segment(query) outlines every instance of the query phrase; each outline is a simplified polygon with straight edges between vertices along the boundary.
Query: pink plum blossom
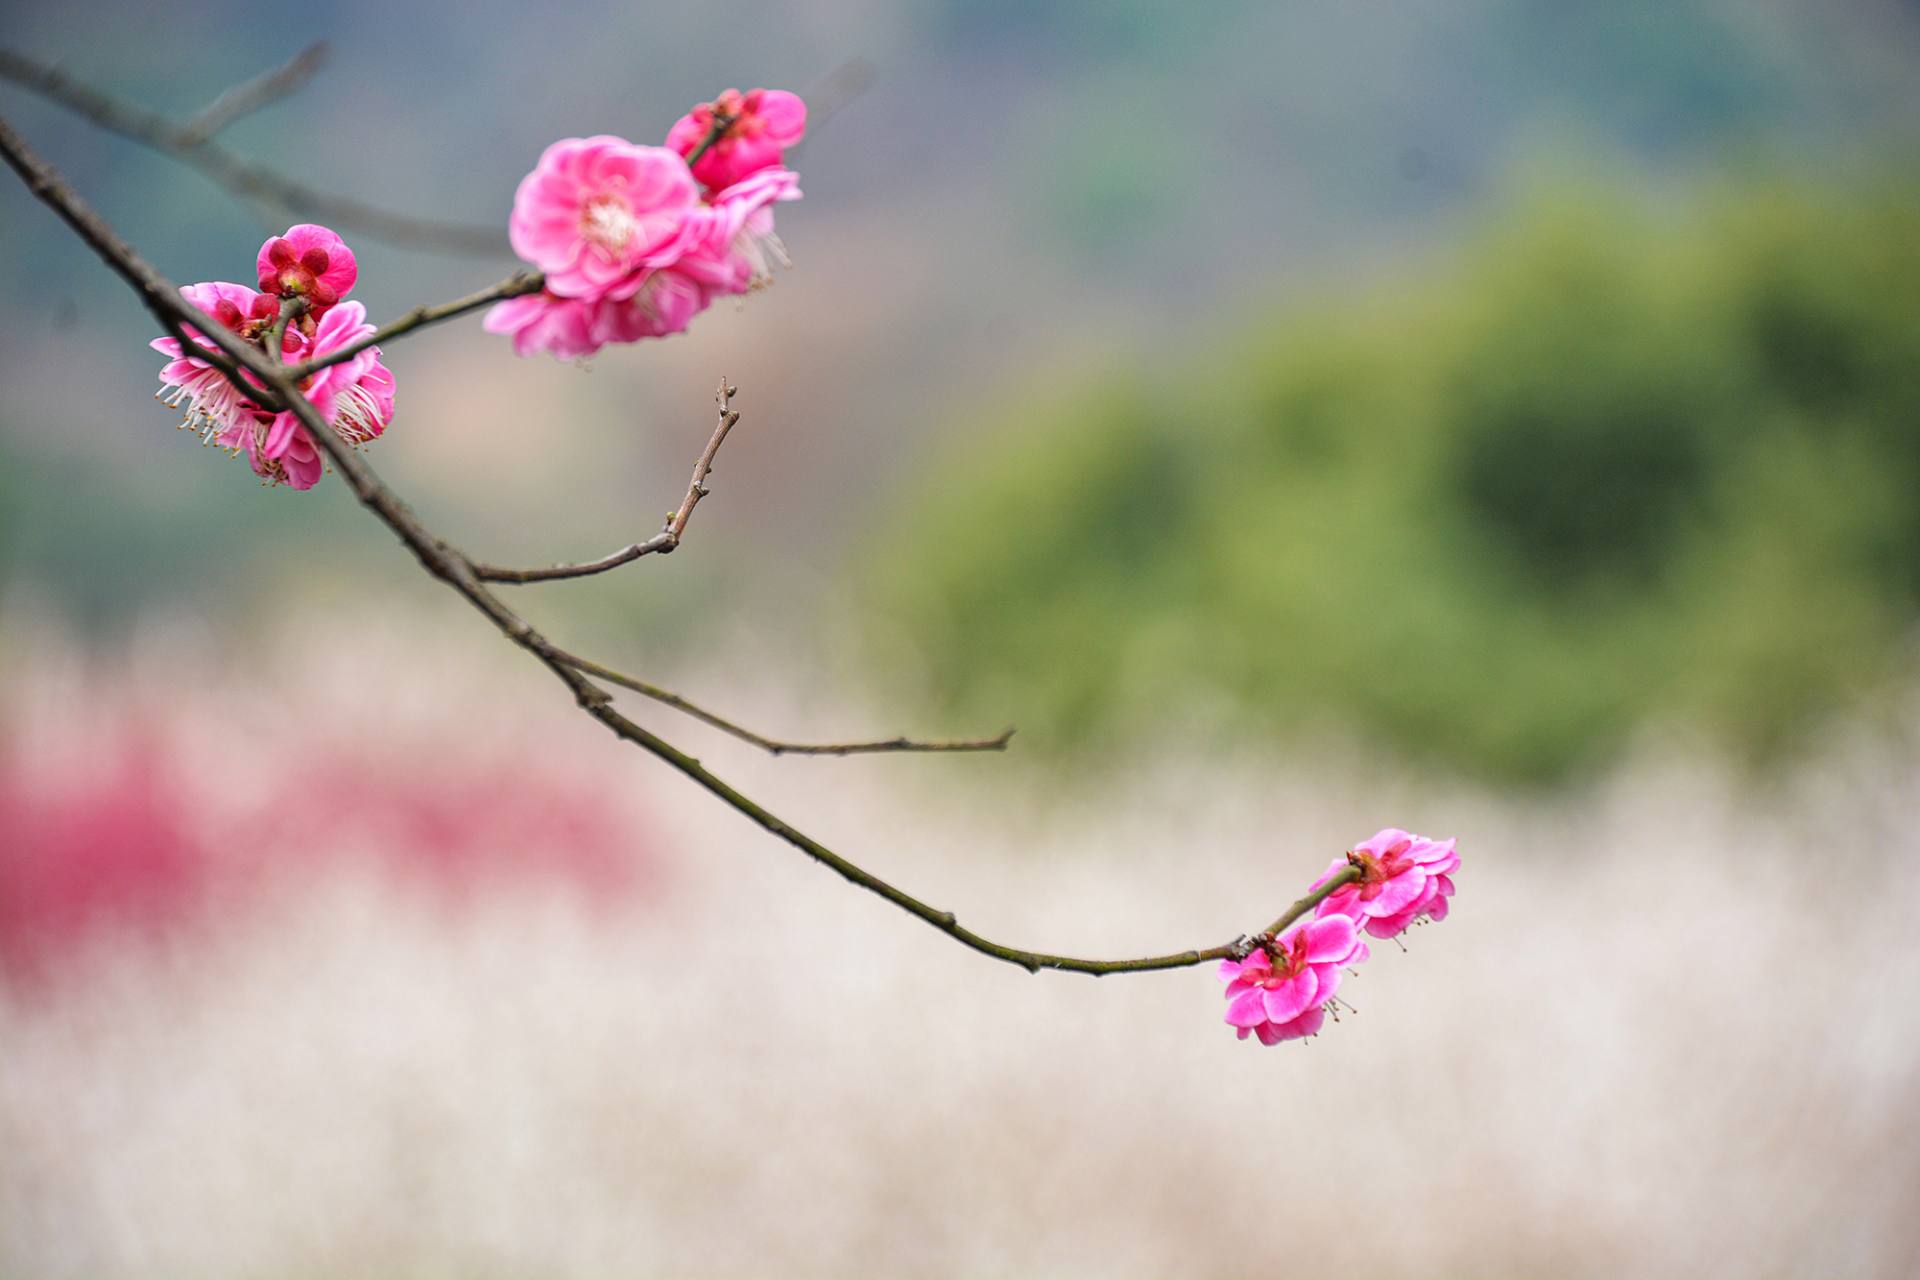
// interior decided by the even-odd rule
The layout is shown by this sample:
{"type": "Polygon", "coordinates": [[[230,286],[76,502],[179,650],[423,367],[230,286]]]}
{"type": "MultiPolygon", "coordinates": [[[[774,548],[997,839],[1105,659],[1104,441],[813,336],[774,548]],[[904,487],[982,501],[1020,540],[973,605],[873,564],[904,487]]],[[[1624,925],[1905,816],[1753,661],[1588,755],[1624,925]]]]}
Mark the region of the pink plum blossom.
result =
{"type": "MultiPolygon", "coordinates": [[[[301,390],[338,437],[351,446],[360,446],[382,435],[394,416],[395,383],[391,372],[385,367],[379,346],[366,347],[345,360],[320,369],[302,382],[301,390]]],[[[367,320],[364,306],[355,300],[340,304],[321,319],[299,359],[321,359],[372,335],[376,328],[367,320]]]]}
{"type": "MultiPolygon", "coordinates": [[[[255,473],[271,484],[284,484],[296,489],[310,489],[325,471],[321,452],[290,411],[275,414],[235,388],[215,367],[185,352],[177,339],[167,336],[149,344],[170,359],[160,373],[163,400],[186,411],[182,425],[197,430],[208,443],[246,455],[255,473]]],[[[394,379],[384,365],[378,347],[369,347],[344,361],[317,371],[302,382],[302,391],[341,440],[351,445],[361,445],[383,433],[394,414],[394,379]]],[[[183,286],[183,297],[243,340],[261,346],[279,311],[278,299],[228,282],[213,282],[183,286]]],[[[290,362],[329,355],[373,333],[359,302],[331,305],[315,324],[309,314],[300,325],[289,325],[283,336],[283,357],[290,362]]],[[[188,326],[188,337],[204,342],[200,331],[188,326]]]]}
{"type": "Polygon", "coordinates": [[[1336,994],[1340,981],[1340,965],[1363,962],[1368,950],[1358,937],[1355,920],[1340,914],[1300,921],[1276,937],[1269,946],[1256,949],[1242,960],[1223,960],[1217,973],[1226,983],[1226,1021],[1237,1029],[1240,1040],[1255,1034],[1266,1046],[1316,1034],[1324,1021],[1326,1003],[1336,994]]]}
{"type": "Polygon", "coordinates": [[[580,359],[596,353],[605,341],[594,337],[595,317],[600,305],[595,299],[564,298],[546,290],[505,301],[490,309],[482,322],[486,332],[511,336],[516,354],[524,357],[546,350],[562,361],[580,359]]]}
{"type": "Polygon", "coordinates": [[[625,288],[629,297],[645,271],[672,264],[681,255],[686,213],[698,205],[699,189],[680,154],[666,148],[637,145],[615,136],[563,139],[550,145],[517,190],[508,232],[514,250],[546,272],[546,289],[561,297],[596,298],[625,288]]]}
{"type": "Polygon", "coordinates": [[[744,95],[731,90],[716,103],[705,104],[676,125],[668,147],[648,147],[608,135],[560,140],[548,147],[517,189],[509,230],[514,250],[543,270],[542,292],[498,303],[483,322],[488,331],[512,336],[518,355],[546,351],[565,361],[586,358],[608,343],[627,343],[679,333],[717,298],[751,292],[769,281],[775,267],[789,264],[774,227],[773,204],[800,198],[798,176],[781,164],[783,150],[804,135],[805,107],[793,94],[760,89],[744,95]],[[723,142],[701,156],[700,182],[685,162],[710,127],[715,109],[735,120],[723,142]]]}
{"type": "MultiPolygon", "coordinates": [[[[585,359],[609,343],[627,343],[681,332],[717,298],[750,292],[766,284],[774,267],[789,261],[773,229],[773,204],[799,198],[798,176],[786,168],[766,168],[713,197],[711,204],[697,199],[672,211],[673,233],[657,235],[640,265],[616,277],[596,267],[585,284],[580,272],[569,273],[562,284],[549,272],[543,292],[501,302],[489,311],[483,325],[489,332],[510,335],[520,356],[546,351],[563,360],[585,359]]],[[[523,224],[533,228],[537,220],[530,214],[523,224]]]]}
{"type": "MultiPolygon", "coordinates": [[[[594,309],[591,331],[597,343],[626,343],[684,332],[697,314],[706,309],[716,295],[740,291],[732,288],[717,288],[696,269],[697,263],[684,263],[647,274],[630,298],[603,298],[594,309]]],[[[716,272],[726,272],[724,260],[712,263],[716,272]]]]}
{"type": "Polygon", "coordinates": [[[796,94],[782,90],[754,89],[743,94],[730,88],[714,102],[701,104],[674,124],[667,137],[667,146],[682,156],[690,156],[711,133],[717,114],[732,121],[725,133],[692,164],[692,172],[702,185],[714,192],[734,185],[753,173],[782,163],[784,151],[802,141],[806,124],[806,105],[796,94]]]}
{"type": "MultiPolygon", "coordinates": [[[[164,388],[159,397],[170,406],[184,408],[183,427],[190,427],[210,439],[249,419],[258,408],[217,369],[200,358],[186,355],[178,339],[166,337],[151,341],[150,346],[170,358],[159,376],[164,388]]],[[[182,297],[230,331],[249,342],[258,342],[278,315],[278,301],[244,286],[227,282],[211,282],[183,286],[182,297]]],[[[212,344],[199,330],[187,325],[186,332],[196,343],[212,344]]]]}
{"type": "Polygon", "coordinates": [[[732,293],[761,287],[771,279],[773,267],[791,265],[781,241],[774,232],[773,203],[801,199],[798,175],[789,169],[775,167],[762,170],[712,196],[712,206],[724,219],[724,242],[731,261],[745,273],[744,283],[732,293]]]}
{"type": "Polygon", "coordinates": [[[787,265],[785,250],[773,232],[772,203],[799,198],[797,175],[786,169],[768,169],[715,197],[713,204],[689,212],[679,258],[673,264],[645,274],[629,298],[610,293],[597,312],[595,334],[604,342],[628,342],[685,331],[693,318],[719,297],[747,293],[767,284],[774,264],[787,265]]]}
{"type": "Polygon", "coordinates": [[[1351,915],[1372,937],[1393,938],[1422,917],[1444,920],[1454,888],[1449,874],[1460,865],[1453,838],[1437,841],[1388,827],[1354,848],[1346,858],[1336,859],[1315,883],[1316,888],[1349,863],[1361,867],[1362,878],[1335,891],[1322,902],[1317,913],[1323,918],[1351,915]]]}
{"type": "Polygon", "coordinates": [[[323,226],[301,224],[290,227],[283,236],[271,238],[263,244],[256,261],[260,291],[281,298],[305,297],[315,321],[349,292],[358,277],[355,257],[338,235],[323,226]]]}

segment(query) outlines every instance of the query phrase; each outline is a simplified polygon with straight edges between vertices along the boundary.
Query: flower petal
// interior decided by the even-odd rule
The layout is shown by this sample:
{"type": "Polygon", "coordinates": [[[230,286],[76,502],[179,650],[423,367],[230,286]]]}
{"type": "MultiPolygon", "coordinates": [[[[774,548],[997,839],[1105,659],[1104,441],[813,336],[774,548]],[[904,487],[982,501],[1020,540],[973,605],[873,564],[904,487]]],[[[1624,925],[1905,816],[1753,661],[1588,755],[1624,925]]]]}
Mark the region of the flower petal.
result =
{"type": "Polygon", "coordinates": [[[1262,998],[1263,992],[1258,988],[1252,988],[1243,992],[1229,1003],[1224,1020],[1231,1025],[1242,1027],[1256,1026],[1267,1020],[1262,998]]]}
{"type": "Polygon", "coordinates": [[[1323,1006],[1317,1005],[1305,1011],[1297,1018],[1285,1024],[1273,1027],[1273,1040],[1262,1039],[1264,1043],[1275,1044],[1283,1041],[1307,1037],[1317,1034],[1324,1024],[1325,1015],[1323,1006]]]}
{"type": "Polygon", "coordinates": [[[1381,884],[1379,893],[1365,905],[1366,914],[1377,917],[1399,913],[1417,902],[1425,889],[1426,875],[1423,869],[1415,865],[1381,884]]]}
{"type": "Polygon", "coordinates": [[[1314,1000],[1315,1005],[1323,1005],[1336,994],[1343,978],[1337,964],[1325,964],[1312,967],[1317,985],[1314,1000]]]}
{"type": "Polygon", "coordinates": [[[1268,1020],[1279,1023],[1292,1019],[1313,1003],[1317,987],[1313,968],[1306,968],[1292,978],[1275,987],[1266,988],[1263,992],[1265,1013],[1268,1020]]]}
{"type": "Polygon", "coordinates": [[[1409,832],[1396,828],[1385,828],[1355,847],[1356,852],[1362,852],[1378,857],[1384,857],[1403,850],[1411,846],[1415,838],[1409,832]]]}
{"type": "Polygon", "coordinates": [[[1306,958],[1309,963],[1335,963],[1344,962],[1357,944],[1357,932],[1353,919],[1343,914],[1334,914],[1312,920],[1305,926],[1306,958]]]}

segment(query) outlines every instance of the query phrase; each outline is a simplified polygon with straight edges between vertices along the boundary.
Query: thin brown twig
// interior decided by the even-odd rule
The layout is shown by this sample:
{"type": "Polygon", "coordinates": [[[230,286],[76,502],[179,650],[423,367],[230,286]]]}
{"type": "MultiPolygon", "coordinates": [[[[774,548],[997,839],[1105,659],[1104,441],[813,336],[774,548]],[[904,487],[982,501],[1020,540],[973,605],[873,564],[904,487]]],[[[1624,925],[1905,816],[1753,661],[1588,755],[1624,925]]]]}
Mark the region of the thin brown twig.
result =
{"type": "MultiPolygon", "coordinates": [[[[388,526],[431,575],[446,583],[480,612],[510,641],[530,654],[566,685],[581,709],[622,739],[658,758],[770,834],[780,838],[850,882],[922,920],[971,950],[1036,972],[1043,969],[1096,975],[1192,967],[1215,959],[1243,957],[1259,940],[1243,936],[1217,946],[1133,959],[1101,961],[1026,950],[997,943],[961,925],[953,913],[933,907],[862,868],[784,821],[705,768],[699,761],[613,709],[611,695],[571,665],[546,638],[485,587],[462,552],[429,532],[356,451],[337,437],[282,367],[186,302],[177,289],[120,239],[24,141],[0,118],[0,151],[36,197],[53,209],[96,254],[128,284],[167,329],[197,328],[237,365],[264,383],[264,392],[235,373],[227,375],[251,398],[266,398],[292,412],[362,504],[388,526]]],[[[1267,927],[1274,934],[1302,916],[1330,893],[1360,877],[1359,866],[1343,867],[1267,927]]]]}
{"type": "Polygon", "coordinates": [[[476,577],[483,581],[522,584],[580,578],[606,572],[650,554],[669,554],[678,548],[694,508],[709,493],[705,486],[719,448],[741,416],[729,406],[737,389],[723,379],[716,394],[719,410],[717,426],[695,463],[687,491],[679,507],[669,515],[661,531],[643,542],[635,543],[593,561],[525,569],[509,568],[475,563],[471,566],[476,577]]]}
{"type": "Polygon", "coordinates": [[[201,145],[240,119],[298,90],[324,65],[330,53],[326,41],[316,41],[303,49],[285,64],[228,89],[180,126],[181,137],[191,145],[201,145]]]}
{"type": "Polygon", "coordinates": [[[79,114],[100,127],[174,157],[242,197],[267,203],[291,217],[318,219],[392,244],[468,256],[499,257],[512,255],[507,240],[497,230],[394,213],[303,184],[241,158],[154,111],[114,98],[13,50],[0,48],[0,76],[79,114]]]}
{"type": "Polygon", "coordinates": [[[672,537],[675,546],[683,535],[695,507],[708,493],[704,483],[710,475],[719,449],[740,415],[730,407],[732,399],[737,393],[737,387],[730,385],[723,376],[716,392],[718,415],[716,428],[696,461],[685,497],[663,531],[672,537]]]}
{"type": "Polygon", "coordinates": [[[988,752],[1005,750],[1015,731],[1011,726],[992,738],[955,740],[919,740],[898,736],[889,739],[826,743],[805,743],[771,738],[725,718],[664,687],[655,685],[598,663],[556,648],[555,656],[576,669],[659,702],[723,732],[775,755],[841,756],[886,753],[988,752]]]}
{"type": "Polygon", "coordinates": [[[419,329],[451,319],[496,302],[537,292],[544,287],[544,273],[529,270],[519,272],[492,286],[451,302],[430,306],[418,306],[364,338],[324,355],[288,367],[289,376],[298,381],[324,368],[350,359],[367,349],[399,338],[419,329]]]}
{"type": "Polygon", "coordinates": [[[813,137],[832,118],[866,92],[877,79],[875,64],[864,58],[856,57],[847,60],[810,85],[802,95],[807,108],[808,137],[813,137]]]}

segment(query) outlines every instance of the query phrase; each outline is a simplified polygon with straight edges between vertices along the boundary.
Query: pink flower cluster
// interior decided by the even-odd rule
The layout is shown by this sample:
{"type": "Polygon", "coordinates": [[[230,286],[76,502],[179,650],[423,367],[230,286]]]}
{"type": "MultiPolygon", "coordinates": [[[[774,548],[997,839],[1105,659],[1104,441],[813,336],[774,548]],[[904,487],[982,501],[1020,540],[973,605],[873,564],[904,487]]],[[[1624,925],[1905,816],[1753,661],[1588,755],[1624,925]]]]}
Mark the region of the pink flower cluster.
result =
{"type": "Polygon", "coordinates": [[[545,272],[542,290],[495,305],[483,322],[487,331],[511,336],[518,355],[546,351],[563,360],[585,358],[606,345],[680,333],[717,298],[750,292],[770,280],[772,267],[787,262],[773,225],[773,204],[799,198],[798,175],[783,166],[784,151],[804,136],[806,107],[795,94],[757,88],[745,94],[730,89],[714,103],[701,105],[674,125],[664,146],[639,145],[611,135],[563,139],[550,145],[517,190],[508,232],[515,251],[545,272]]]}
{"type": "MultiPolygon", "coordinates": [[[[355,257],[339,237],[325,227],[302,223],[265,242],[255,261],[260,292],[239,284],[207,281],[182,287],[182,297],[240,339],[261,348],[280,313],[281,299],[304,298],[309,307],[285,327],[281,356],[287,364],[327,356],[374,333],[361,303],[342,300],[358,278],[355,257]]],[[[206,442],[245,456],[264,482],[303,490],[313,487],[325,470],[322,452],[291,412],[271,412],[243,393],[205,359],[188,354],[177,339],[164,336],[149,345],[169,358],[160,375],[163,402],[186,410],[182,426],[197,430],[206,442]]],[[[304,393],[341,441],[357,447],[381,435],[393,418],[395,383],[375,346],[308,376],[301,384],[304,393]]],[[[197,343],[213,344],[191,325],[185,331],[197,343]]]]}
{"type": "Polygon", "coordinates": [[[1361,964],[1371,954],[1360,934],[1391,939],[1422,919],[1444,920],[1454,888],[1450,875],[1460,864],[1454,840],[1435,841],[1394,828],[1383,830],[1333,862],[1312,887],[1319,888],[1344,867],[1359,867],[1360,876],[1324,897],[1312,917],[1297,922],[1275,936],[1265,936],[1242,960],[1223,959],[1217,972],[1226,983],[1227,1021],[1243,1040],[1255,1035],[1265,1046],[1318,1033],[1340,985],[1341,967],[1361,964]]]}

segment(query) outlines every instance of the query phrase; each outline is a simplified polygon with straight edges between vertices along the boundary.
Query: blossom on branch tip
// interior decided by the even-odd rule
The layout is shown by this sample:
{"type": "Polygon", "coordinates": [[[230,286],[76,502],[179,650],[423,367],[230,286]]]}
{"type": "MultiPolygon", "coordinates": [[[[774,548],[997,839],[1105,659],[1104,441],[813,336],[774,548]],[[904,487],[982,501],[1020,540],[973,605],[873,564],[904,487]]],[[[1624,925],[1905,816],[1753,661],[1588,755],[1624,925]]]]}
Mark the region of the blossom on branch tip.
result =
{"type": "Polygon", "coordinates": [[[689,156],[710,137],[717,119],[730,121],[723,133],[692,163],[692,174],[712,192],[733,186],[755,172],[782,164],[785,150],[800,143],[806,131],[806,105],[798,95],[782,90],[754,89],[743,93],[729,88],[713,102],[700,104],[674,124],[667,135],[667,146],[682,156],[689,156]]]}
{"type": "Polygon", "coordinates": [[[1227,984],[1225,995],[1228,1002],[1225,1020],[1237,1029],[1240,1040],[1255,1035],[1268,1046],[1317,1033],[1324,1021],[1326,1003],[1334,997],[1340,984],[1340,966],[1366,960],[1367,948],[1358,938],[1355,921],[1342,914],[1300,921],[1241,960],[1223,959],[1217,973],[1227,984]]]}
{"type": "Polygon", "coordinates": [[[309,315],[316,321],[351,290],[357,278],[356,258],[336,233],[314,224],[301,224],[290,227],[284,235],[265,241],[257,256],[258,283],[262,293],[281,298],[305,298],[309,304],[309,315]]]}
{"type": "Polygon", "coordinates": [[[1339,915],[1352,916],[1372,937],[1394,938],[1421,918],[1445,919],[1454,887],[1449,874],[1460,866],[1454,838],[1437,841],[1388,827],[1354,848],[1345,858],[1335,859],[1315,884],[1317,888],[1348,864],[1360,868],[1360,878],[1330,894],[1320,905],[1317,913],[1323,918],[1339,915]]]}

